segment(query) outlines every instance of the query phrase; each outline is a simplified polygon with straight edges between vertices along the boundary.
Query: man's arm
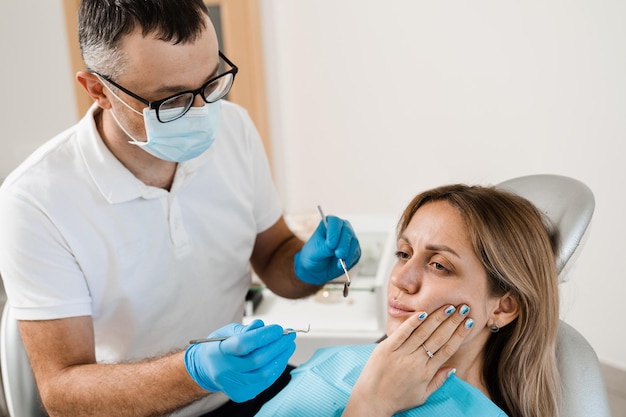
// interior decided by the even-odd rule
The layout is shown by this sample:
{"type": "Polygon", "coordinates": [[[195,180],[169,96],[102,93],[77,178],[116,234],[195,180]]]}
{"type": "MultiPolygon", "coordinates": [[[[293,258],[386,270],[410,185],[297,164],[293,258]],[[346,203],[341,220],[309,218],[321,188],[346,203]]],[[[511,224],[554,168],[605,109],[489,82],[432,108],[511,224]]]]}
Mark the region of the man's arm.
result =
{"type": "Polygon", "coordinates": [[[280,296],[288,298],[300,298],[314,293],[322,287],[305,283],[296,277],[294,267],[294,256],[302,247],[304,243],[290,231],[282,216],[275,224],[265,231],[257,235],[251,258],[251,263],[255,271],[269,289],[280,296]]]}
{"type": "Polygon", "coordinates": [[[50,416],[140,416],[159,415],[179,408],[209,394],[193,381],[186,371],[183,359],[183,351],[159,358],[125,364],[97,364],[95,359],[94,336],[92,320],[90,316],[84,316],[57,320],[19,321],[19,327],[45,409],[50,416]]]}

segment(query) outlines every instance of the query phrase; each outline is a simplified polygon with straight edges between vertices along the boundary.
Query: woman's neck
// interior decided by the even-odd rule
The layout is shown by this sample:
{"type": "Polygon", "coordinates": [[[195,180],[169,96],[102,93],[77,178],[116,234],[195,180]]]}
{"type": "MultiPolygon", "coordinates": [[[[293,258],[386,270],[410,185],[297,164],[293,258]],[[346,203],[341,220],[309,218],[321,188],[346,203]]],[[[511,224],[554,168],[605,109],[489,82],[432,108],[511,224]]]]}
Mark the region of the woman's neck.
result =
{"type": "Polygon", "coordinates": [[[461,346],[457,353],[446,362],[444,366],[456,368],[456,376],[480,390],[484,395],[490,398],[483,372],[484,364],[484,354],[483,350],[485,345],[480,343],[476,346],[470,345],[465,345],[461,346]]]}

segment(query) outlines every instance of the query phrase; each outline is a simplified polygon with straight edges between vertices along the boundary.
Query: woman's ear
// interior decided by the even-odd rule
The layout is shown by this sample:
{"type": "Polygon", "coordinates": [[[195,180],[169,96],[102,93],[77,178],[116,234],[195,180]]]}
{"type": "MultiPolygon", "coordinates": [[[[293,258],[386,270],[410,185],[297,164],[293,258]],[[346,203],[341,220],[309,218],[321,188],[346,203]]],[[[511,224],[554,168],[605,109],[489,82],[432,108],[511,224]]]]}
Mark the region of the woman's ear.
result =
{"type": "Polygon", "coordinates": [[[93,73],[86,71],[79,71],[76,75],[76,79],[81,85],[93,100],[97,102],[99,106],[105,109],[111,108],[111,103],[107,94],[108,92],[100,79],[93,73]]]}
{"type": "Polygon", "coordinates": [[[509,292],[500,297],[488,323],[488,325],[494,324],[501,328],[507,325],[517,318],[519,314],[519,304],[516,298],[509,292]]]}

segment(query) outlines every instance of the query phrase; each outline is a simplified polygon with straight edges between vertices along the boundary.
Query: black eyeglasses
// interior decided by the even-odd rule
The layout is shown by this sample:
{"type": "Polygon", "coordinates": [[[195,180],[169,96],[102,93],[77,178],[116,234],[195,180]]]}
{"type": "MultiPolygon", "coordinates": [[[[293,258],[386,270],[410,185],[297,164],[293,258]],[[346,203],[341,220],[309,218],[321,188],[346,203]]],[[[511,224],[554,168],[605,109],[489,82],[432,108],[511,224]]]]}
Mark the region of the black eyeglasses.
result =
{"type": "Polygon", "coordinates": [[[192,90],[179,93],[161,100],[151,102],[145,99],[113,81],[108,77],[95,71],[91,71],[125,93],[143,103],[151,109],[155,109],[157,118],[162,123],[171,122],[183,116],[191,107],[196,95],[200,95],[206,103],[213,103],[221,99],[227,95],[233,84],[235,76],[238,71],[238,67],[231,62],[220,50],[219,57],[223,59],[231,68],[231,69],[209,80],[197,90],[192,90]]]}

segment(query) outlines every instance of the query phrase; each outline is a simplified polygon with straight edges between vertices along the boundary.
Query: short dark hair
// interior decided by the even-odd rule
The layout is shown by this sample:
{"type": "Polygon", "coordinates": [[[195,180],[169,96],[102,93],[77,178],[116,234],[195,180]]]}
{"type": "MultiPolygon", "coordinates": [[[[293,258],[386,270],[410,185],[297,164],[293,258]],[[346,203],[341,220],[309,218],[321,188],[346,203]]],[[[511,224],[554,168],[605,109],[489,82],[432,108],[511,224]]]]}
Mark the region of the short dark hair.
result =
{"type": "Polygon", "coordinates": [[[176,44],[196,41],[206,27],[205,16],[209,16],[207,7],[202,0],[81,0],[78,16],[78,35],[81,52],[84,61],[88,68],[114,77],[124,63],[123,53],[117,47],[122,37],[134,31],[138,26],[144,35],[153,34],[159,39],[176,44]]]}

